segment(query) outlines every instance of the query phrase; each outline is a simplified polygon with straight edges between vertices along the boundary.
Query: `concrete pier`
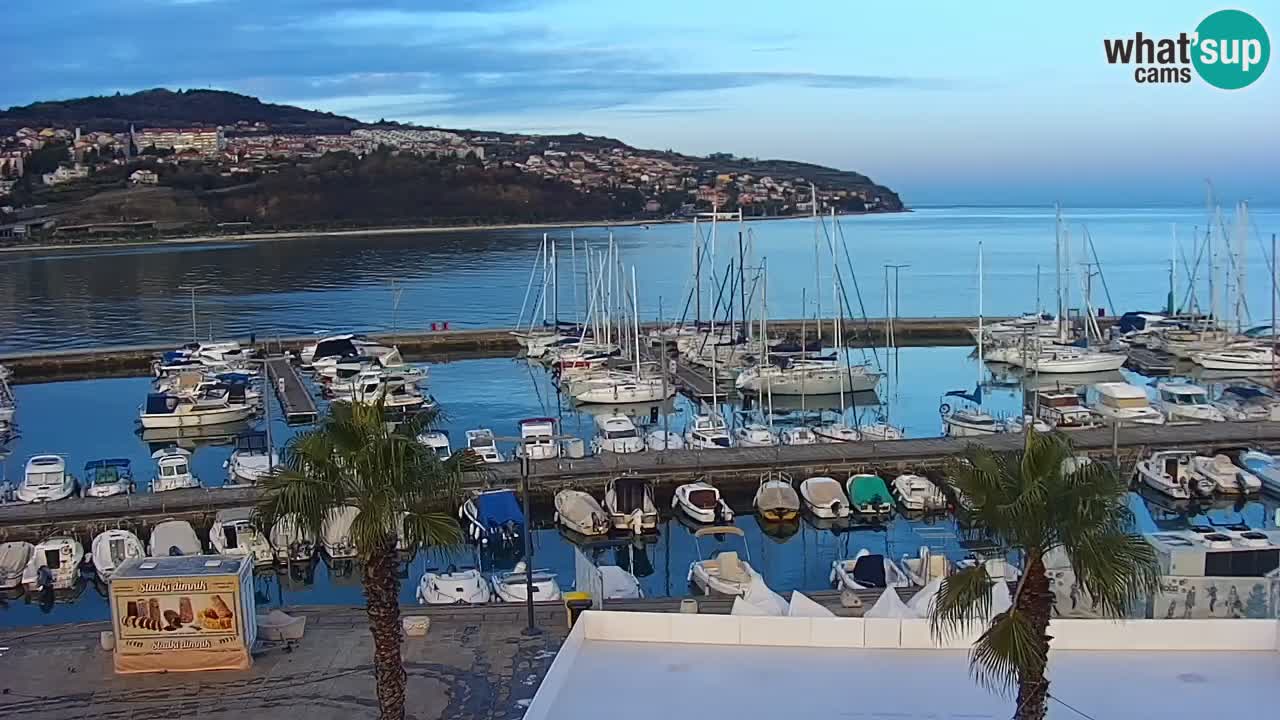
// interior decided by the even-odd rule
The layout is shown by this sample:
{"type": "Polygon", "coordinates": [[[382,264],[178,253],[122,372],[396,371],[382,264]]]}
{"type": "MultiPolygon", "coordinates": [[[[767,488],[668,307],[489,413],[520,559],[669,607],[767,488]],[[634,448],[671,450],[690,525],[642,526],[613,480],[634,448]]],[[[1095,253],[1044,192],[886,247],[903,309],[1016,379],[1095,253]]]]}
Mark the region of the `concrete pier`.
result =
{"type": "Polygon", "coordinates": [[[313,396],[303,383],[290,359],[286,357],[274,357],[265,361],[268,380],[278,399],[288,424],[305,424],[318,420],[318,413],[313,396]]]}

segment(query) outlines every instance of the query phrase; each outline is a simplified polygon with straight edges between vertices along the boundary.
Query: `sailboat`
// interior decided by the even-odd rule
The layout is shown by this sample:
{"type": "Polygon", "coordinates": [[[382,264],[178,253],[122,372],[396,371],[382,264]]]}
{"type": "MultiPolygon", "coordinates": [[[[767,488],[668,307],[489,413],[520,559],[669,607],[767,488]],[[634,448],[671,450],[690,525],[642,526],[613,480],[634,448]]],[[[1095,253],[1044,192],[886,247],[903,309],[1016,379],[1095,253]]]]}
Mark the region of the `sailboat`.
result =
{"type": "Polygon", "coordinates": [[[978,347],[977,352],[978,380],[972,393],[961,390],[953,390],[944,394],[944,402],[939,406],[943,423],[944,437],[969,437],[990,435],[1006,431],[1004,425],[982,409],[982,379],[984,368],[983,295],[983,246],[981,240],[978,244],[978,317],[979,323],[977,337],[978,347]],[[972,403],[972,407],[953,408],[945,401],[945,397],[955,397],[972,403]]]}
{"type": "MultiPolygon", "coordinates": [[[[834,308],[832,318],[833,341],[838,358],[842,358],[842,368],[837,385],[839,400],[839,415],[830,422],[821,424],[812,429],[821,443],[855,442],[861,439],[860,431],[846,423],[847,406],[846,401],[846,389],[851,391],[848,382],[853,375],[843,337],[844,316],[841,302],[843,294],[843,288],[835,254],[835,243],[829,241],[829,246],[832,269],[832,293],[834,308]]],[[[864,366],[864,373],[872,376],[870,388],[874,388],[879,378],[878,374],[867,372],[864,366]]],[[[813,190],[814,216],[816,221],[816,208],[817,202],[816,190],[813,190]]],[[[815,253],[820,258],[821,253],[817,246],[817,233],[815,228],[815,253]]],[[[833,209],[833,228],[834,226],[834,207],[833,209]]]]}

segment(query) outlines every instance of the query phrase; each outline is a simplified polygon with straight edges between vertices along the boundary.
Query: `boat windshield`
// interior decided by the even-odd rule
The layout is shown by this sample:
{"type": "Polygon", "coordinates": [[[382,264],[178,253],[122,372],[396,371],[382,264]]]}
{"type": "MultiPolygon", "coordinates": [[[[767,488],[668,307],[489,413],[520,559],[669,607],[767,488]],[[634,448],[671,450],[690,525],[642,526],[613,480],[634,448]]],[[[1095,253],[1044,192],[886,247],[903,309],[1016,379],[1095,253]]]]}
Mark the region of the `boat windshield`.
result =
{"type": "Polygon", "coordinates": [[[696,507],[702,509],[714,509],[719,499],[717,493],[713,490],[707,490],[695,490],[689,493],[688,498],[691,504],[696,507]]]}
{"type": "Polygon", "coordinates": [[[165,477],[172,477],[182,475],[186,475],[188,472],[188,468],[186,462],[180,462],[178,463],[162,465],[161,470],[161,474],[165,477]]]}
{"type": "Polygon", "coordinates": [[[64,474],[61,472],[34,472],[27,474],[27,482],[31,485],[61,485],[64,481],[64,474]]]}
{"type": "Polygon", "coordinates": [[[1101,399],[1104,404],[1117,409],[1144,409],[1149,407],[1147,400],[1139,397],[1125,398],[1109,397],[1105,396],[1101,399]]]}
{"type": "Polygon", "coordinates": [[[114,467],[102,467],[95,471],[91,479],[91,484],[95,485],[112,484],[119,482],[120,478],[119,469],[114,467]]]}
{"type": "Polygon", "coordinates": [[[1168,403],[1179,405],[1200,405],[1207,404],[1206,398],[1198,393],[1165,392],[1165,399],[1168,403]]]}
{"type": "Polygon", "coordinates": [[[628,429],[626,430],[619,430],[605,431],[604,435],[606,439],[614,440],[619,439],[627,439],[637,437],[637,431],[633,429],[628,429]]]}
{"type": "Polygon", "coordinates": [[[473,449],[488,449],[494,446],[493,440],[488,437],[474,437],[468,439],[469,447],[473,449]]]}

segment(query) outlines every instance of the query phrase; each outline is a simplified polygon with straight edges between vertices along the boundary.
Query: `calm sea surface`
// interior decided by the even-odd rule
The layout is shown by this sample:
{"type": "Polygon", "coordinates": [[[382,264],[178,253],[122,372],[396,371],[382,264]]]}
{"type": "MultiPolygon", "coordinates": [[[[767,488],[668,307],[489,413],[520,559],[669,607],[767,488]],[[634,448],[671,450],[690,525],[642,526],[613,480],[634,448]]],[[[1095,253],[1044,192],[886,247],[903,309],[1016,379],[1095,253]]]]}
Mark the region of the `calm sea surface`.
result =
{"type": "MultiPolygon", "coordinates": [[[[197,286],[200,336],[229,337],[295,335],[334,329],[378,330],[420,328],[447,321],[454,328],[511,326],[518,316],[542,234],[531,230],[306,239],[259,243],[229,242],[65,252],[0,253],[0,352],[180,341],[190,336],[190,295],[183,287],[197,286]]],[[[841,218],[840,223],[866,313],[878,317],[884,310],[884,263],[901,263],[900,316],[971,316],[977,313],[977,243],[985,242],[987,314],[1016,314],[1036,307],[1038,264],[1043,305],[1053,310],[1054,216],[1050,209],[957,207],[901,214],[841,218]]],[[[1089,233],[1103,274],[1094,278],[1094,304],[1117,312],[1165,305],[1175,224],[1186,268],[1197,264],[1194,239],[1211,221],[1203,208],[1180,209],[1071,209],[1064,214],[1071,233],[1073,306],[1080,306],[1084,254],[1081,241],[1089,233]]],[[[807,293],[809,317],[816,312],[815,287],[825,316],[831,309],[830,263],[821,261],[822,283],[815,279],[814,224],[803,219],[749,223],[744,227],[757,259],[768,258],[770,316],[801,317],[802,291],[807,293]]],[[[644,316],[680,317],[689,291],[693,230],[688,224],[615,229],[622,264],[636,267],[644,316]]],[[[1245,251],[1248,274],[1245,297],[1254,322],[1270,318],[1269,283],[1263,251],[1280,227],[1280,210],[1252,208],[1245,251]]],[[[569,251],[567,230],[552,233],[560,242],[561,306],[566,316],[582,305],[583,289],[569,277],[584,273],[583,241],[603,249],[608,230],[598,227],[579,230],[577,263],[569,251]]],[[[720,224],[715,264],[722,269],[738,252],[738,224],[720,224]]],[[[1200,304],[1208,309],[1208,259],[1199,259],[1200,304]]],[[[1179,270],[1178,287],[1187,288],[1187,270],[1179,270]]],[[[1234,221],[1228,216],[1221,223],[1230,232],[1234,221]]]]}
{"type": "MultiPolygon", "coordinates": [[[[152,476],[150,452],[174,441],[168,437],[140,436],[135,428],[138,409],[150,385],[149,378],[116,378],[16,386],[21,434],[4,449],[3,478],[20,480],[24,463],[33,453],[62,453],[78,475],[85,462],[96,458],[125,457],[133,460],[135,475],[144,486],[152,476]]],[[[593,432],[592,415],[563,404],[543,369],[514,359],[485,359],[429,364],[431,392],[440,400],[447,415],[443,425],[458,440],[466,428],[489,426],[499,435],[514,436],[518,419],[547,414],[562,417],[563,431],[589,438],[593,432]]],[[[968,554],[952,519],[928,521],[897,518],[884,527],[837,534],[803,523],[786,538],[764,534],[753,516],[743,514],[736,522],[746,533],[752,562],[777,591],[826,589],[832,560],[854,555],[862,546],[897,557],[926,545],[957,560],[968,554]]],[[[881,392],[887,403],[873,406],[871,398],[859,397],[850,415],[888,410],[893,421],[905,426],[910,436],[937,436],[940,431],[938,401],[944,391],[973,385],[979,371],[969,348],[905,348],[899,351],[897,380],[881,392]]],[[[634,567],[647,596],[688,595],[686,572],[698,552],[691,532],[680,523],[667,519],[655,544],[600,550],[600,561],[634,567]]],[[[362,604],[358,569],[332,568],[320,561],[309,578],[262,574],[257,580],[261,604],[362,604]]],[[[1135,496],[1133,504],[1142,530],[1185,526],[1189,521],[1246,522],[1255,527],[1269,523],[1277,503],[1269,497],[1239,506],[1224,504],[1212,508],[1172,509],[1151,505],[1135,496]]],[[[45,609],[21,599],[0,600],[0,627],[104,619],[109,612],[101,590],[88,581],[77,599],[45,609]]],[[[193,467],[207,486],[221,485],[226,472],[221,465],[231,453],[230,438],[182,439],[179,443],[194,450],[193,467]]],[[[535,532],[537,565],[555,570],[566,587],[573,582],[574,547],[553,528],[535,532]]],[[[666,405],[616,408],[635,415],[639,423],[681,429],[692,410],[684,399],[666,405]]],[[[1021,391],[1016,376],[985,376],[987,409],[1011,415],[1019,408],[1021,391]]],[[[402,602],[413,603],[416,584],[429,564],[441,564],[441,559],[420,557],[411,565],[402,594],[402,602]]],[[[511,568],[515,557],[484,557],[484,568],[511,568]]],[[[277,442],[284,442],[295,430],[277,422],[272,429],[277,442]]],[[[550,512],[536,507],[535,522],[550,525],[550,512]]],[[[832,398],[811,398],[807,407],[839,404],[832,398]]],[[[786,422],[786,407],[774,406],[776,421],[786,422]]],[[[749,494],[734,503],[740,511],[749,510],[749,494]]],[[[736,423],[735,404],[722,409],[736,423]]],[[[86,529],[81,538],[87,548],[92,532],[86,529]]],[[[1144,378],[1125,372],[1129,379],[1142,383],[1144,378]]]]}

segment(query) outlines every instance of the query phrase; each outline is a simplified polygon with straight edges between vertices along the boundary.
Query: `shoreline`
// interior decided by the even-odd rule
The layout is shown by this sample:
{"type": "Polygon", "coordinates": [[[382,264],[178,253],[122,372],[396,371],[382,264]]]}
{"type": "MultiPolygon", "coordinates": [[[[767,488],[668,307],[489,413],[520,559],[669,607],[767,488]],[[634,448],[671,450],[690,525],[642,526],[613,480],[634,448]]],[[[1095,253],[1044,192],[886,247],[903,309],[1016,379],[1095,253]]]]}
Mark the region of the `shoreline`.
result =
{"type": "MultiPolygon", "coordinates": [[[[329,230],[290,230],[224,235],[206,234],[134,241],[127,240],[61,244],[44,242],[38,244],[0,247],[0,254],[5,253],[93,250],[97,249],[194,245],[222,242],[243,243],[271,242],[324,237],[385,236],[463,232],[468,231],[484,232],[599,228],[692,224],[692,219],[657,218],[651,219],[576,221],[557,221],[536,223],[426,226],[369,227],[357,229],[329,230]]],[[[794,214],[758,217],[744,217],[744,222],[757,222],[795,219],[812,217],[807,214],[794,214]]],[[[911,213],[909,207],[899,211],[855,212],[839,213],[839,217],[852,216],[911,213]]]]}

